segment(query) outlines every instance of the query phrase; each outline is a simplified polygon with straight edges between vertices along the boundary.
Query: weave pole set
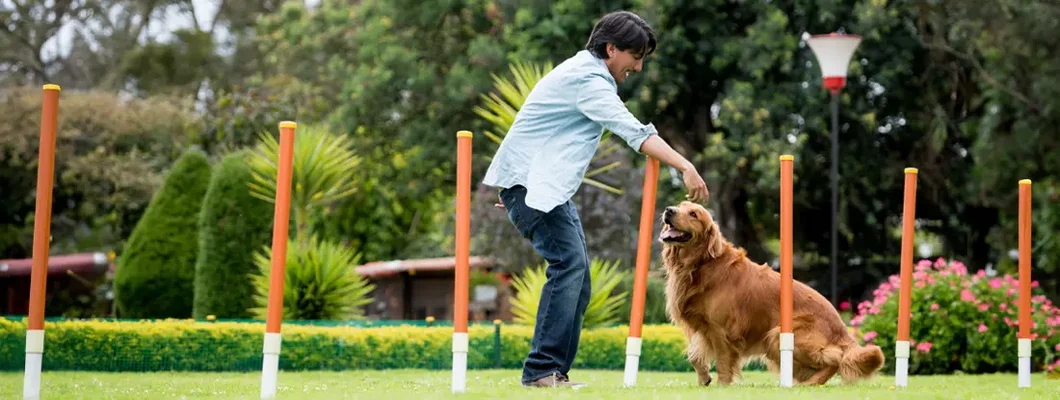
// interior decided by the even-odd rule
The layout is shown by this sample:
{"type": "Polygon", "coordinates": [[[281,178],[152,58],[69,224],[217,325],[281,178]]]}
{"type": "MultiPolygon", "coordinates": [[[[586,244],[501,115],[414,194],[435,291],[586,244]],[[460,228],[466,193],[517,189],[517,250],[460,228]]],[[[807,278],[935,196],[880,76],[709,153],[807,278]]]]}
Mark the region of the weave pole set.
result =
{"type": "MultiPolygon", "coordinates": [[[[916,196],[918,169],[907,167],[904,171],[904,182],[898,316],[895,358],[895,386],[901,388],[908,387],[908,376],[910,337],[910,316],[912,301],[912,274],[916,196]]],[[[780,382],[781,387],[791,387],[793,383],[792,352],[794,348],[794,336],[792,330],[793,299],[792,294],[792,165],[795,157],[783,154],[780,158],[781,166],[781,203],[780,207],[781,229],[781,281],[780,285],[781,313],[781,326],[780,349],[781,353],[780,382]]],[[[1019,286],[1018,387],[1024,388],[1030,387],[1031,326],[1033,322],[1031,316],[1031,180],[1024,179],[1019,181],[1018,229],[1019,251],[1019,286]]]]}
{"type": "MultiPolygon", "coordinates": [[[[36,202],[29,311],[26,337],[23,400],[39,400],[44,347],[44,318],[46,283],[49,255],[56,140],[58,125],[58,109],[60,86],[52,84],[43,85],[43,97],[37,173],[36,202]]],[[[296,122],[284,121],[279,124],[280,132],[280,147],[274,217],[272,255],[267,319],[263,347],[263,359],[261,389],[261,399],[275,398],[281,340],[282,300],[288,237],[293,151],[296,122]]]]}
{"type": "MultiPolygon", "coordinates": [[[[49,255],[55,156],[60,86],[52,84],[43,85],[40,138],[39,142],[30,299],[26,338],[23,400],[39,400],[44,347],[44,318],[47,269],[49,255]]],[[[275,399],[281,346],[282,304],[289,224],[293,150],[296,122],[284,121],[279,124],[280,144],[275,201],[269,299],[263,350],[262,378],[260,395],[262,399],[275,399]]],[[[457,136],[456,266],[454,288],[454,325],[452,349],[452,392],[457,393],[466,391],[468,340],[468,307],[472,132],[460,131],[457,136]]],[[[659,161],[648,157],[644,182],[633,297],[623,382],[626,387],[635,386],[641,349],[641,334],[652,239],[659,161]]],[[[781,155],[781,341],[781,387],[792,386],[792,355],[794,340],[792,329],[792,178],[793,156],[781,155]]],[[[1031,180],[1019,180],[1019,284],[1018,387],[1030,387],[1031,317],[1031,180]]],[[[905,174],[899,319],[899,330],[896,342],[896,386],[904,387],[908,385],[909,313],[911,301],[912,251],[915,218],[916,168],[906,168],[905,174]]]]}

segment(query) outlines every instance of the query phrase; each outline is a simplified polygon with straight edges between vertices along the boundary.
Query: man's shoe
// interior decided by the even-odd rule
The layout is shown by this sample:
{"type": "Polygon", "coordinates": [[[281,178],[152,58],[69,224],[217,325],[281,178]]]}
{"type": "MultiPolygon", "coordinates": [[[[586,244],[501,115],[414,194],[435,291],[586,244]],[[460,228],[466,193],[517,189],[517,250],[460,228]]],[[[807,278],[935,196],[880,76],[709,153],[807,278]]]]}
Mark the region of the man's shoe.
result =
{"type": "Polygon", "coordinates": [[[529,383],[523,383],[523,386],[530,387],[569,387],[577,389],[586,386],[583,384],[570,382],[566,376],[558,374],[553,374],[529,383]]]}

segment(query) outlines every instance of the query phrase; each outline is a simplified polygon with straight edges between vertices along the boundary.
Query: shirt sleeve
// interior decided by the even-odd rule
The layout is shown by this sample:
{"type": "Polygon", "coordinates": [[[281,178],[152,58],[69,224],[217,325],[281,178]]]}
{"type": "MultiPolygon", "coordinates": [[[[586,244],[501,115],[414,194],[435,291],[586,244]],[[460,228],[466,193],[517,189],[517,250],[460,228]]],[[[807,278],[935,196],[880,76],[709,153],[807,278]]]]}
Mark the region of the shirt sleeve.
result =
{"type": "Polygon", "coordinates": [[[606,78],[598,74],[589,74],[579,80],[576,86],[576,107],[585,115],[620,137],[633,149],[639,154],[642,143],[650,136],[658,133],[653,124],[643,124],[630,113],[617,94],[615,86],[606,78]]]}

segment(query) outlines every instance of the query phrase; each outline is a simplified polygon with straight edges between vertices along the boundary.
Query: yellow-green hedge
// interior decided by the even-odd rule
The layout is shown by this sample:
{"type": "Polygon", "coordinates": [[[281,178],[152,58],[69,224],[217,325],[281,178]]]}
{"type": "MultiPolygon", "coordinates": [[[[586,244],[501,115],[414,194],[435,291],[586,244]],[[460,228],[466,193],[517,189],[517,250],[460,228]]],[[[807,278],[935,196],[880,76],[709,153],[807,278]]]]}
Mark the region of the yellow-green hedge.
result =
{"type": "MultiPolygon", "coordinates": [[[[162,321],[68,321],[46,322],[44,370],[151,371],[252,371],[261,369],[264,323],[198,322],[190,320],[166,320],[162,321]]],[[[287,370],[323,370],[403,368],[448,369],[451,365],[451,327],[326,327],[299,325],[284,325],[279,368],[287,370]]],[[[680,331],[672,326],[644,326],[641,370],[692,371],[684,354],[685,341],[680,331]]],[[[624,348],[628,330],[625,326],[588,330],[583,333],[575,368],[622,369],[625,361],[624,348]]],[[[21,370],[24,364],[25,322],[0,318],[0,370],[21,370]]],[[[532,326],[503,325],[501,329],[501,368],[520,368],[529,346],[532,326]]],[[[494,368],[494,326],[473,326],[469,329],[470,339],[469,368],[494,368]]]]}

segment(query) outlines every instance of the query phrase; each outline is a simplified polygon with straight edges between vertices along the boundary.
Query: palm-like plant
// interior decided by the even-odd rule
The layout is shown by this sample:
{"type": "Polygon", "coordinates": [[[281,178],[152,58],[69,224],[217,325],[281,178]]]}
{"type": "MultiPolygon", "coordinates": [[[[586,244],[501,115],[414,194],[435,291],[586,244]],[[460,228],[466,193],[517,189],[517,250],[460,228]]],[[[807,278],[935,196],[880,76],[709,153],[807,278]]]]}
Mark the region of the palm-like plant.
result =
{"type": "MultiPolygon", "coordinates": [[[[295,218],[295,232],[300,241],[304,241],[308,236],[309,213],[312,208],[328,204],[346,197],[354,193],[357,187],[356,174],[352,172],[359,166],[361,159],[352,149],[349,136],[342,134],[335,134],[314,126],[307,126],[298,129],[294,143],[292,166],[291,199],[292,211],[295,218]]],[[[252,195],[270,202],[274,202],[278,164],[279,144],[276,138],[266,133],[261,133],[259,142],[248,162],[252,169],[253,180],[249,184],[252,195]]]]}
{"type": "MultiPolygon", "coordinates": [[[[628,292],[613,293],[629,272],[618,269],[618,261],[606,262],[594,258],[590,265],[590,275],[592,283],[592,293],[584,316],[583,327],[588,328],[612,324],[619,321],[618,312],[626,300],[628,292]]],[[[534,268],[527,269],[521,274],[513,278],[512,286],[516,293],[511,300],[515,323],[531,325],[535,323],[542,289],[547,279],[546,274],[547,262],[534,268]]]]}
{"type": "MultiPolygon", "coordinates": [[[[492,74],[496,93],[481,94],[485,106],[476,106],[474,110],[476,114],[493,124],[498,133],[487,130],[482,133],[499,145],[503,139],[503,135],[509,130],[518,112],[533,88],[553,67],[551,63],[540,65],[525,64],[517,61],[509,67],[512,74],[512,80],[492,74]]],[[[615,194],[622,194],[623,190],[596,180],[594,176],[604,173],[621,165],[622,161],[616,161],[609,164],[587,171],[583,178],[583,182],[615,194]]],[[[604,150],[598,150],[592,161],[594,163],[618,149],[619,144],[611,139],[611,132],[605,130],[600,145],[604,150]]]]}
{"type": "MultiPolygon", "coordinates": [[[[341,320],[364,319],[363,307],[371,302],[370,294],[375,286],[353,269],[360,257],[347,247],[310,236],[305,242],[289,241],[288,248],[283,299],[283,318],[295,320],[341,320]]],[[[266,318],[271,266],[270,258],[271,250],[267,247],[254,255],[254,262],[260,272],[251,276],[255,287],[254,306],[249,311],[258,318],[266,318]]]]}

